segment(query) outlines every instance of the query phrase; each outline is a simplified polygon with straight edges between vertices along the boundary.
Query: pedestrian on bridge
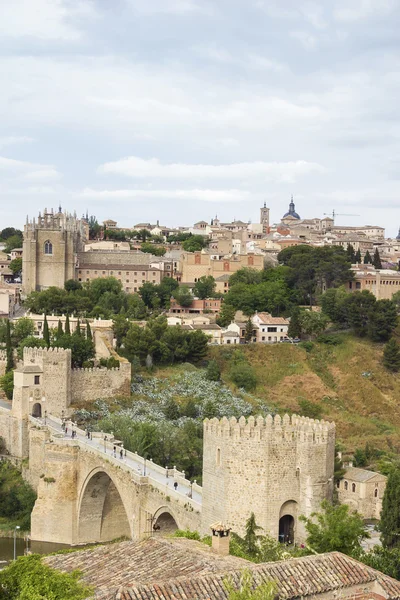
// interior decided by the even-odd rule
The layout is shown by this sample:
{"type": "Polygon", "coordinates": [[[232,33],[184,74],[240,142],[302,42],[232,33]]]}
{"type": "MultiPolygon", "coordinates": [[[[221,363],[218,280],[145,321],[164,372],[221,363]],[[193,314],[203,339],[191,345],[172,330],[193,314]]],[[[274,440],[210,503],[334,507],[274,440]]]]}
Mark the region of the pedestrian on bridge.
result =
{"type": "Polygon", "coordinates": [[[178,482],[176,480],[174,483],[174,488],[176,492],[178,486],[178,482]]]}
{"type": "Polygon", "coordinates": [[[116,459],[116,447],[114,444],[113,449],[113,454],[116,459]]]}
{"type": "Polygon", "coordinates": [[[120,458],[122,461],[123,457],[123,450],[121,447],[120,452],[120,458]]]}

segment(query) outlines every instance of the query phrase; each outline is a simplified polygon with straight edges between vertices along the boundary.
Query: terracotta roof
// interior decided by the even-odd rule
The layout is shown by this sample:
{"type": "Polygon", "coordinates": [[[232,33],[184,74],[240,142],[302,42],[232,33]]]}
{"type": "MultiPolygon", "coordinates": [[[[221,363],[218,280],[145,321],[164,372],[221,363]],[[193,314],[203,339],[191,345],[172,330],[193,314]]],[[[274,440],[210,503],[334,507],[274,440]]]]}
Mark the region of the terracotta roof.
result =
{"type": "Polygon", "coordinates": [[[45,557],[45,563],[63,571],[82,570],[84,581],[96,587],[95,600],[203,600],[228,599],[224,581],[228,576],[237,582],[244,568],[250,570],[258,584],[269,581],[277,582],[279,598],[285,600],[311,596],[349,589],[353,592],[355,586],[364,586],[358,592],[374,592],[391,600],[400,600],[400,582],[393,579],[345,555],[336,552],[256,565],[232,556],[224,557],[212,554],[209,548],[198,542],[180,539],[157,539],[153,538],[139,543],[129,542],[107,545],[84,551],[45,557]]]}
{"type": "Polygon", "coordinates": [[[254,316],[258,316],[263,324],[272,325],[289,325],[289,321],[287,319],[280,317],[274,317],[272,316],[268,313],[263,312],[259,312],[254,316]]]}
{"type": "Polygon", "coordinates": [[[372,479],[377,477],[381,480],[385,480],[386,482],[387,477],[376,472],[371,471],[364,469],[353,467],[348,467],[345,473],[343,478],[353,481],[361,482],[365,482],[372,479]]]}

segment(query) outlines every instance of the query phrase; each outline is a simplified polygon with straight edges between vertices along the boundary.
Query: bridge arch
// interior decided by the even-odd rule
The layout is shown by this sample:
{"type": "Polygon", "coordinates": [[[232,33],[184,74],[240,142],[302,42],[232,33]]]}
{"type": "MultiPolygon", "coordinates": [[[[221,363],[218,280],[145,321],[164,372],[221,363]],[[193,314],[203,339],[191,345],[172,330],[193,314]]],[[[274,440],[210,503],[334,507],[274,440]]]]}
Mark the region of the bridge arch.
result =
{"type": "Polygon", "coordinates": [[[78,537],[79,543],[104,542],[125,536],[131,539],[132,533],[127,511],[120,493],[112,477],[102,467],[98,467],[89,473],[81,488],[78,507],[78,537]]]}
{"type": "Polygon", "coordinates": [[[153,524],[153,530],[161,534],[168,534],[172,533],[178,529],[180,529],[177,518],[173,513],[170,508],[166,506],[162,506],[154,513],[152,522],[153,524]]]}

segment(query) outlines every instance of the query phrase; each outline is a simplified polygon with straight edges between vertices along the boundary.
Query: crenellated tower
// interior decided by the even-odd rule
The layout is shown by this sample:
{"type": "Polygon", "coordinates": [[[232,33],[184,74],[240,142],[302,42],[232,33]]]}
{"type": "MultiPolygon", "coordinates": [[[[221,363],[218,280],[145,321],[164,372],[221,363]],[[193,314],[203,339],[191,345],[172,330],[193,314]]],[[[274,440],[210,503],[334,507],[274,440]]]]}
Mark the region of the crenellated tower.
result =
{"type": "Polygon", "coordinates": [[[240,535],[244,534],[245,522],[253,511],[258,524],[274,538],[283,541],[305,541],[304,525],[298,520],[301,514],[308,516],[320,508],[321,500],[332,498],[333,486],[335,442],[335,424],[297,416],[269,417],[230,418],[204,420],[202,532],[206,533],[211,522],[221,521],[240,535]]]}
{"type": "Polygon", "coordinates": [[[61,212],[61,206],[58,212],[44,210],[43,216],[39,211],[38,219],[27,220],[24,230],[23,255],[23,290],[25,295],[33,291],[38,291],[54,286],[63,288],[65,281],[75,278],[75,271],[78,252],[83,251],[87,233],[87,223],[66,212],[61,212]]]}

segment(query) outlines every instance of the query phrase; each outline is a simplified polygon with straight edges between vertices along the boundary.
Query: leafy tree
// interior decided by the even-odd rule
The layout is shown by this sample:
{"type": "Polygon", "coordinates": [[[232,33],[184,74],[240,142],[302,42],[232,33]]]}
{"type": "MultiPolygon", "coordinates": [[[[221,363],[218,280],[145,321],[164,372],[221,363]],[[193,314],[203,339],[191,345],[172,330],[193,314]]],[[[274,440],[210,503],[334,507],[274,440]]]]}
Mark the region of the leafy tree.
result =
{"type": "Polygon", "coordinates": [[[400,469],[395,467],[389,474],[384,494],[380,521],[381,541],[384,548],[400,548],[400,469]]]}
{"type": "Polygon", "coordinates": [[[231,577],[223,581],[228,594],[228,600],[274,600],[277,596],[277,584],[274,582],[268,582],[261,584],[257,584],[253,575],[249,570],[247,570],[240,574],[239,582],[237,582],[231,577]]]}
{"type": "Polygon", "coordinates": [[[231,380],[238,388],[242,388],[248,391],[254,390],[257,384],[257,377],[253,369],[250,365],[245,362],[239,362],[237,365],[233,365],[229,373],[229,376],[231,380]]]}
{"type": "Polygon", "coordinates": [[[129,322],[124,315],[120,314],[115,317],[113,321],[113,329],[114,335],[116,339],[117,346],[120,347],[128,331],[130,326],[129,322]]]}
{"type": "Polygon", "coordinates": [[[145,282],[139,290],[139,294],[141,297],[146,307],[152,308],[154,305],[154,301],[157,296],[157,286],[149,282],[145,282]]]}
{"type": "Polygon", "coordinates": [[[56,337],[57,339],[61,338],[64,333],[62,323],[60,319],[59,318],[58,324],[56,337]]]}
{"type": "Polygon", "coordinates": [[[47,347],[50,347],[50,339],[49,328],[46,315],[44,316],[43,335],[43,339],[47,347]]]}
{"type": "Polygon", "coordinates": [[[139,239],[144,243],[145,243],[148,238],[151,238],[151,233],[148,229],[142,228],[144,229],[140,229],[136,234],[139,239]]]}
{"type": "Polygon", "coordinates": [[[0,237],[1,241],[5,242],[10,237],[15,235],[21,238],[22,240],[23,235],[22,231],[14,228],[12,227],[5,227],[0,233],[0,237]]]}
{"type": "Polygon", "coordinates": [[[88,220],[89,230],[89,239],[96,239],[99,235],[102,228],[100,224],[98,223],[97,218],[93,215],[91,215],[88,220]]]}
{"type": "Polygon", "coordinates": [[[0,572],[0,588],[2,592],[2,598],[9,600],[39,600],[43,599],[54,600],[84,600],[93,594],[93,589],[85,584],[80,582],[80,574],[77,570],[69,573],[63,573],[52,568],[42,563],[41,556],[33,553],[32,555],[20,557],[15,561],[11,562],[10,565],[0,572]]]}
{"type": "Polygon", "coordinates": [[[22,247],[23,242],[23,238],[22,235],[17,235],[17,234],[9,237],[5,242],[5,250],[4,248],[5,253],[9,254],[10,252],[16,248],[22,247]]]}
{"type": "Polygon", "coordinates": [[[141,251],[145,253],[149,253],[154,255],[155,256],[164,256],[166,252],[166,248],[147,242],[141,245],[141,251]]]}
{"type": "Polygon", "coordinates": [[[81,368],[85,362],[95,357],[95,350],[93,341],[82,336],[75,331],[72,335],[65,334],[54,342],[54,346],[72,350],[71,351],[71,362],[73,368],[81,368]]]}
{"type": "Polygon", "coordinates": [[[217,320],[217,324],[222,327],[226,327],[227,326],[234,321],[235,314],[237,309],[232,305],[224,301],[221,307],[217,320]]]}
{"type": "Polygon", "coordinates": [[[398,320],[397,310],[395,304],[390,300],[383,299],[385,300],[378,300],[375,305],[374,310],[371,311],[369,315],[368,332],[369,337],[374,341],[380,342],[384,342],[388,341],[393,331],[396,327],[398,320]]]}
{"type": "Polygon", "coordinates": [[[371,551],[363,553],[359,558],[360,561],[377,570],[393,578],[400,580],[400,548],[396,547],[390,548],[385,548],[375,545],[371,551]]]}
{"type": "Polygon", "coordinates": [[[74,292],[72,291],[82,290],[82,285],[80,282],[73,279],[69,279],[71,280],[67,280],[64,285],[64,289],[68,292],[74,292]]]}
{"type": "Polygon", "coordinates": [[[203,248],[207,246],[207,241],[205,237],[201,235],[192,235],[186,239],[182,244],[183,249],[188,252],[194,252],[202,250],[203,248]]]}
{"type": "Polygon", "coordinates": [[[240,269],[231,275],[229,282],[230,286],[236,285],[238,283],[244,283],[248,285],[258,284],[263,281],[263,275],[262,271],[258,271],[252,268],[245,268],[240,269]]]}
{"type": "Polygon", "coordinates": [[[356,264],[360,264],[362,261],[361,253],[360,249],[358,249],[355,254],[355,262],[356,264]]]}
{"type": "Polygon", "coordinates": [[[366,467],[368,463],[366,455],[365,450],[361,448],[357,448],[354,453],[354,466],[357,467],[366,467]]]}
{"type": "Polygon", "coordinates": [[[302,333],[301,318],[300,309],[296,306],[291,313],[290,321],[288,329],[288,336],[292,338],[300,338],[302,333]]]}
{"type": "Polygon", "coordinates": [[[344,504],[340,505],[331,505],[325,499],[321,504],[322,512],[316,512],[312,513],[310,519],[301,514],[300,519],[305,523],[305,527],[308,534],[307,541],[308,545],[316,552],[321,553],[336,551],[350,555],[354,555],[361,552],[361,541],[369,537],[365,529],[362,517],[357,513],[351,513],[348,506],[344,504]]]}
{"type": "Polygon", "coordinates": [[[213,297],[216,287],[216,283],[214,277],[210,276],[201,276],[195,284],[193,289],[194,295],[201,299],[205,299],[208,298],[213,297]]]}
{"type": "Polygon", "coordinates": [[[23,352],[25,347],[36,348],[43,348],[48,347],[44,339],[41,339],[34,336],[28,336],[19,344],[17,352],[18,356],[18,358],[22,360],[23,356],[23,352]]]}
{"type": "Polygon", "coordinates": [[[246,545],[247,552],[251,555],[255,555],[259,548],[259,541],[262,536],[257,532],[262,530],[262,527],[256,524],[256,521],[254,512],[252,512],[246,522],[245,528],[245,532],[244,541],[246,545]]]}
{"type": "Polygon", "coordinates": [[[193,296],[188,286],[180,286],[178,290],[176,290],[175,294],[175,298],[179,305],[183,307],[188,307],[192,305],[194,297],[193,296]]]}
{"type": "Polygon", "coordinates": [[[6,370],[5,368],[6,373],[10,372],[14,368],[13,351],[11,340],[11,331],[10,322],[11,321],[7,320],[6,342],[6,370]]]}
{"type": "Polygon", "coordinates": [[[13,370],[10,370],[6,372],[4,376],[0,377],[0,387],[2,388],[6,395],[7,399],[12,400],[13,395],[14,383],[14,374],[13,370]]]}
{"type": "Polygon", "coordinates": [[[81,336],[81,330],[80,321],[78,317],[77,321],[76,330],[75,330],[77,335],[80,336],[81,336]]]}
{"type": "Polygon", "coordinates": [[[10,262],[9,267],[12,272],[14,276],[20,276],[20,275],[22,271],[22,259],[23,258],[19,257],[14,259],[10,262]]]}
{"type": "Polygon", "coordinates": [[[400,369],[400,346],[396,340],[393,336],[385,345],[383,353],[383,363],[385,367],[389,370],[393,372],[398,372],[400,369]]]}
{"type": "Polygon", "coordinates": [[[25,338],[34,334],[34,329],[35,329],[33,320],[29,318],[25,317],[20,317],[16,322],[13,330],[12,337],[15,343],[18,344],[25,339],[25,338]]]}
{"type": "Polygon", "coordinates": [[[364,264],[372,264],[372,258],[368,250],[367,250],[364,256],[364,261],[363,259],[364,264]]]}
{"type": "Polygon", "coordinates": [[[345,302],[344,306],[346,313],[346,319],[350,327],[352,327],[355,333],[360,336],[366,336],[368,332],[370,314],[375,310],[376,299],[374,295],[366,290],[361,291],[363,292],[356,292],[349,294],[345,302]]]}
{"type": "Polygon", "coordinates": [[[382,264],[378,248],[376,248],[374,254],[374,256],[372,262],[373,266],[377,269],[382,269],[382,264]]]}
{"type": "Polygon", "coordinates": [[[345,326],[347,325],[347,320],[346,303],[349,297],[343,285],[338,288],[330,288],[321,296],[321,302],[322,312],[328,316],[331,321],[340,325],[345,326]]]}
{"type": "MultiPolygon", "coordinates": [[[[30,485],[24,481],[20,471],[10,463],[6,461],[0,461],[0,495],[1,499],[0,506],[0,516],[19,525],[24,530],[29,530],[30,526],[30,515],[36,499],[36,495],[30,485]]],[[[1,595],[1,586],[0,589],[0,598],[4,598],[1,595]]]]}
{"type": "Polygon", "coordinates": [[[300,313],[300,318],[301,328],[304,333],[310,337],[317,336],[323,332],[326,328],[328,324],[328,318],[325,314],[311,311],[309,310],[305,310],[300,313]]]}
{"type": "Polygon", "coordinates": [[[215,360],[211,360],[208,364],[206,374],[207,379],[210,381],[220,381],[221,377],[221,372],[218,364],[215,360]]]}

